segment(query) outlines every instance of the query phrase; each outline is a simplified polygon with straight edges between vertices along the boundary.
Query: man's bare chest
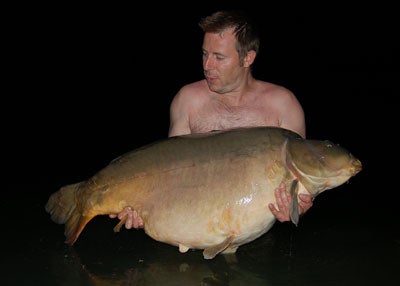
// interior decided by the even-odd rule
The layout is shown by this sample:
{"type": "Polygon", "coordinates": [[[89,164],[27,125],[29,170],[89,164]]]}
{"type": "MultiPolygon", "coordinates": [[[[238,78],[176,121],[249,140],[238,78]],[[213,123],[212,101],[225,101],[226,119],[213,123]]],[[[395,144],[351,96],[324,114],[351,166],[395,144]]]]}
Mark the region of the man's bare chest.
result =
{"type": "Polygon", "coordinates": [[[205,132],[213,130],[221,130],[239,127],[264,126],[278,126],[279,122],[279,116],[272,110],[268,110],[255,106],[219,106],[217,107],[211,107],[205,108],[195,114],[190,120],[191,124],[190,124],[192,132],[205,132]]]}

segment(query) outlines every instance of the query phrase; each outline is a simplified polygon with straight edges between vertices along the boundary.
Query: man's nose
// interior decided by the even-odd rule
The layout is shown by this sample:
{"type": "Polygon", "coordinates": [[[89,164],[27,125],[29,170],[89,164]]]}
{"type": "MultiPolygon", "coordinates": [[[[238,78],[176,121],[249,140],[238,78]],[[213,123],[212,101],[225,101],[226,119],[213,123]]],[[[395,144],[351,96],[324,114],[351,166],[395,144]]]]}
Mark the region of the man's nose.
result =
{"type": "Polygon", "coordinates": [[[203,69],[206,70],[210,70],[214,69],[215,66],[214,61],[212,58],[213,57],[204,57],[203,62],[203,69]]]}

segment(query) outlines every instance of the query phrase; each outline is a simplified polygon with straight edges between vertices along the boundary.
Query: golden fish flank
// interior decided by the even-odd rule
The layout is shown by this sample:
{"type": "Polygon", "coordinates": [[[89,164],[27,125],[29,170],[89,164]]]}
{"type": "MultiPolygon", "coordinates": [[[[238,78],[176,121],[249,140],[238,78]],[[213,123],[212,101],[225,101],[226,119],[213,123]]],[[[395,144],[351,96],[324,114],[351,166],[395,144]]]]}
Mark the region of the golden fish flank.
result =
{"type": "MultiPolygon", "coordinates": [[[[360,161],[344,148],[326,141],[307,140],[288,130],[274,127],[257,127],[236,129],[199,135],[188,135],[169,138],[142,147],[120,156],[92,177],[85,181],[65,186],[50,196],[45,209],[50,213],[52,220],[65,225],[66,244],[74,244],[87,223],[95,216],[122,212],[123,207],[130,206],[140,214],[144,223],[144,231],[153,239],[179,247],[179,251],[184,252],[191,248],[203,250],[204,258],[211,259],[220,253],[234,253],[242,245],[250,242],[267,232],[274,224],[275,218],[266,205],[275,202],[274,191],[283,181],[287,186],[288,192],[296,202],[300,192],[307,192],[315,196],[328,189],[338,187],[360,171],[362,167],[360,161]]],[[[292,222],[298,223],[297,203],[291,206],[292,222]]]]}

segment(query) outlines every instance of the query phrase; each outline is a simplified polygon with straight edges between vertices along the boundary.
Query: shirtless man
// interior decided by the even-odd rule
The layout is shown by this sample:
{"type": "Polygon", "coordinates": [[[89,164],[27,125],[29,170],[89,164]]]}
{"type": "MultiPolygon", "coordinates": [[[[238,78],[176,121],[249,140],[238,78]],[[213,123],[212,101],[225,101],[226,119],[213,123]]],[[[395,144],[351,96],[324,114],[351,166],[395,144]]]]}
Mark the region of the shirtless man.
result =
{"type": "MultiPolygon", "coordinates": [[[[239,127],[268,126],[277,126],[291,130],[305,138],[305,121],[303,109],[293,93],[284,87],[271,83],[255,79],[252,75],[251,68],[259,49],[259,38],[254,28],[244,14],[237,11],[219,11],[201,20],[200,26],[204,32],[202,49],[203,53],[202,60],[205,79],[183,86],[175,96],[170,107],[170,120],[169,137],[193,133],[203,133],[215,130],[221,130],[239,127]]],[[[286,187],[282,184],[275,192],[277,208],[273,203],[268,206],[277,219],[282,222],[290,220],[289,213],[290,197],[285,194],[286,187]]],[[[143,227],[143,221],[133,209],[127,207],[121,213],[109,216],[125,220],[126,229],[143,227]]],[[[299,210],[300,215],[307,211],[312,205],[312,199],[310,195],[300,194],[299,210]]]]}

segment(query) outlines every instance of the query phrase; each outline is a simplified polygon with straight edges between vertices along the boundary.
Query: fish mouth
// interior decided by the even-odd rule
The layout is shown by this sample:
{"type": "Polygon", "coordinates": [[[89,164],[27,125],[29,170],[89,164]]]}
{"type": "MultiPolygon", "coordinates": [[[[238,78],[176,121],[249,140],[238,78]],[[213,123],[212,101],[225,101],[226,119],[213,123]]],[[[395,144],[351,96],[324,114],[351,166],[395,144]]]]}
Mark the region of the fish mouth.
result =
{"type": "Polygon", "coordinates": [[[352,163],[352,172],[354,175],[358,173],[362,170],[362,164],[360,160],[355,158],[354,159],[352,163]]]}

